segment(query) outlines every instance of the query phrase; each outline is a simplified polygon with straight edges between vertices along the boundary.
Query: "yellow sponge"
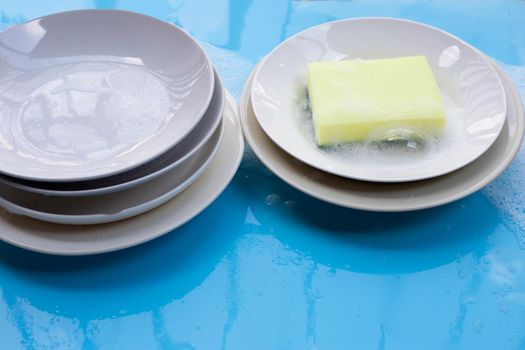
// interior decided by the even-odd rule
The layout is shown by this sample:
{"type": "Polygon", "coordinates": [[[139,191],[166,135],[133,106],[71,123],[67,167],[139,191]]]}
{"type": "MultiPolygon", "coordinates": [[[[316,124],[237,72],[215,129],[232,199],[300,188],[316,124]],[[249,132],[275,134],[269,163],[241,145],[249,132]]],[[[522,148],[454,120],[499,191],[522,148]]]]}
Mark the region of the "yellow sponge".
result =
{"type": "Polygon", "coordinates": [[[413,56],[400,58],[369,60],[352,60],[336,62],[317,62],[308,64],[308,92],[312,111],[317,145],[322,146],[332,144],[361,141],[367,139],[380,139],[390,130],[401,128],[438,136],[445,125],[445,113],[439,90],[431,70],[424,56],[413,56]]]}

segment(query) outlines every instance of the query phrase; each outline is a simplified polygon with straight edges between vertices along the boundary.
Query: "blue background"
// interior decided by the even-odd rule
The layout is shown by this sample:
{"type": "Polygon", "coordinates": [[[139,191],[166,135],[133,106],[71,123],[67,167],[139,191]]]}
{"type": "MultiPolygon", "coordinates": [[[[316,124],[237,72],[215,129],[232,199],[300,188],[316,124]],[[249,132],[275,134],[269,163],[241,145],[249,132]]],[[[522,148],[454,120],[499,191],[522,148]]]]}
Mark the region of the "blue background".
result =
{"type": "MultiPolygon", "coordinates": [[[[218,200],[194,220],[160,239],[125,251],[89,257],[56,257],[27,252],[0,242],[0,349],[429,349],[525,349],[525,152],[523,148],[509,169],[487,188],[453,204],[413,213],[381,214],[344,209],[321,202],[296,191],[271,174],[248,150],[237,176],[218,200]]],[[[79,8],[117,8],[141,12],[182,26],[202,41],[229,89],[237,97],[250,70],[272,48],[287,37],[310,26],[335,19],[364,16],[390,16],[418,20],[452,32],[495,58],[525,94],[525,0],[363,1],[208,0],[92,1],[84,0],[52,1],[0,0],[0,27],[4,28],[49,13],[79,8]]]]}

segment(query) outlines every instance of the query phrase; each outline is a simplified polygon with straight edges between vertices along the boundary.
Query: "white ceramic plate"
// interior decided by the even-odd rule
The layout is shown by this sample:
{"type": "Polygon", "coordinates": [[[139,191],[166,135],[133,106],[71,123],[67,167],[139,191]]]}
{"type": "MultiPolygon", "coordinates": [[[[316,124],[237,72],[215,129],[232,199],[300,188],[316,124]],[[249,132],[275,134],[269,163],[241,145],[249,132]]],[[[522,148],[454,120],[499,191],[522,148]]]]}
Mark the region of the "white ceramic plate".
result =
{"type": "Polygon", "coordinates": [[[0,182],[0,205],[10,212],[16,214],[23,215],[37,219],[54,223],[80,225],[105,223],[120,220],[140,214],[159,206],[177,195],[197,179],[205,170],[217,150],[222,137],[223,127],[219,127],[203,148],[183,161],[179,168],[169,171],[153,180],[142,184],[125,191],[96,196],[84,197],[65,197],[44,195],[25,191],[0,182]]]}
{"type": "Polygon", "coordinates": [[[82,225],[106,223],[120,220],[140,214],[161,205],[181,192],[197,179],[205,170],[219,146],[223,128],[219,127],[211,138],[203,148],[183,162],[180,169],[170,171],[152,181],[143,184],[128,190],[104,195],[85,197],[64,197],[50,196],[29,192],[12,187],[6,184],[0,184],[0,205],[13,214],[23,215],[45,221],[62,224],[82,225]]]}
{"type": "Polygon", "coordinates": [[[519,150],[525,129],[525,118],[521,101],[518,93],[512,84],[497,67],[506,89],[508,109],[506,121],[500,135],[491,147],[478,159],[466,166],[446,175],[426,180],[404,183],[379,183],[360,181],[336,176],[307,165],[291,156],[276,145],[265,133],[257,122],[250,100],[251,78],[246,83],[240,105],[241,122],[246,140],[260,160],[276,175],[297,189],[321,200],[345,207],[375,211],[407,211],[427,208],[445,204],[464,197],[480,189],[492,181],[507,168],[519,150]]]}
{"type": "Polygon", "coordinates": [[[184,138],[201,119],[212,97],[214,79],[212,66],[202,48],[186,33],[175,26],[144,15],[124,11],[104,10],[80,10],[49,15],[10,28],[0,33],[0,159],[0,172],[6,175],[37,181],[73,181],[94,179],[122,172],[142,164],[165,152],[184,138]]]}
{"type": "Polygon", "coordinates": [[[10,177],[0,176],[0,181],[13,187],[29,192],[44,194],[50,196],[60,196],[69,197],[92,196],[121,191],[134,187],[140,184],[154,179],[168,171],[177,169],[181,172],[185,171],[182,167],[187,165],[185,161],[206,145],[207,141],[212,137],[221,120],[224,107],[224,89],[219,77],[215,72],[215,83],[214,92],[211,102],[202,119],[192,131],[180,142],[160,156],[140,166],[119,174],[94,180],[70,182],[37,182],[10,177]]]}
{"type": "Polygon", "coordinates": [[[184,191],[163,205],[138,216],[113,223],[83,226],[53,224],[32,219],[23,216],[13,215],[0,209],[0,239],[8,243],[27,249],[44,253],[64,255],[83,255],[107,252],[127,248],[151,240],[167,233],[184,224],[205,209],[227,186],[237,170],[243,154],[244,142],[237,115],[237,108],[233,99],[229,96],[224,117],[224,135],[216,155],[212,160],[206,172],[184,191]]]}
{"type": "Polygon", "coordinates": [[[83,255],[107,252],[122,249],[143,243],[163,235],[184,224],[202,211],[213,202],[229,183],[237,170],[243,155],[244,143],[238,119],[235,101],[229,96],[224,117],[224,135],[216,155],[211,162],[205,173],[184,191],[163,205],[138,216],[113,223],[83,226],[53,224],[32,219],[22,216],[14,215],[0,209],[0,239],[6,242],[22,248],[49,254],[68,255],[83,255]]]}
{"type": "Polygon", "coordinates": [[[494,69],[479,51],[461,40],[436,28],[410,21],[386,18],[362,18],[338,21],[316,26],[293,36],[274,49],[260,64],[255,74],[251,94],[256,117],[266,134],[280,147],[294,157],[320,170],[344,177],[377,182],[401,182],[419,180],[443,175],[468,164],[483,154],[497,138],[505,122],[506,104],[504,88],[494,69]],[[426,56],[442,93],[447,115],[447,123],[442,138],[435,144],[429,143],[425,152],[406,155],[394,158],[389,154],[365,147],[343,148],[338,151],[320,149],[316,146],[311,129],[311,119],[304,111],[307,63],[317,61],[336,61],[355,58],[372,59],[407,56],[422,55],[426,56]]]}

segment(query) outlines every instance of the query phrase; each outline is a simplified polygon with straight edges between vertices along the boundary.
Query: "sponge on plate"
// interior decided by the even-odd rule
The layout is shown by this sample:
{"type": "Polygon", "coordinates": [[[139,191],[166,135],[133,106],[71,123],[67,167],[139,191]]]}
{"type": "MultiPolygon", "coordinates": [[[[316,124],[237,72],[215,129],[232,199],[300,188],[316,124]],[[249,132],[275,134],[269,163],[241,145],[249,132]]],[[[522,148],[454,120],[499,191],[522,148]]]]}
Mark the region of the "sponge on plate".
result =
{"type": "Polygon", "coordinates": [[[308,92],[313,116],[317,145],[322,146],[332,144],[370,140],[380,140],[392,129],[407,129],[423,134],[439,135],[445,124],[445,113],[439,90],[431,70],[424,56],[413,56],[400,58],[369,60],[352,60],[336,62],[317,62],[308,64],[308,92]]]}

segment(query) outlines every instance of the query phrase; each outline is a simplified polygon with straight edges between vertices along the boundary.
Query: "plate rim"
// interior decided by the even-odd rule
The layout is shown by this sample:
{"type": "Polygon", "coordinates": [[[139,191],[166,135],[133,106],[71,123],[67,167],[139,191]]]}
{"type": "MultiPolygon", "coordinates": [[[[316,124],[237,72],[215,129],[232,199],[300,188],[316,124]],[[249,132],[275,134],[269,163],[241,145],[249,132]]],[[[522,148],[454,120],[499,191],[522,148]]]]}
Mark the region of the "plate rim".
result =
{"type": "MultiPolygon", "coordinates": [[[[386,21],[404,23],[424,27],[441,33],[459,42],[474,51],[487,65],[489,70],[495,75],[499,88],[503,93],[502,97],[503,101],[504,115],[504,119],[491,141],[485,145],[482,151],[476,156],[466,162],[437,173],[421,176],[405,176],[401,178],[371,178],[368,176],[363,176],[355,175],[325,167],[312,161],[307,161],[296,152],[291,151],[285,147],[281,147],[279,140],[268,130],[268,126],[261,122],[259,115],[255,113],[256,118],[259,122],[259,124],[269,138],[283,150],[291,156],[313,167],[340,177],[345,177],[351,179],[370,182],[385,183],[403,183],[430,179],[456,171],[470,164],[484,154],[494,143],[500,134],[504,126],[508,110],[505,86],[500,76],[488,57],[479,49],[470,44],[464,40],[440,28],[424,23],[408,19],[380,16],[365,16],[361,17],[347,18],[321,23],[295,33],[283,41],[263,57],[252,72],[254,81],[260,73],[262,67],[275,51],[286,45],[289,40],[299,36],[311,30],[329,25],[349,22],[386,21]]],[[[252,83],[250,90],[250,98],[253,100],[256,93],[252,83]]]]}

